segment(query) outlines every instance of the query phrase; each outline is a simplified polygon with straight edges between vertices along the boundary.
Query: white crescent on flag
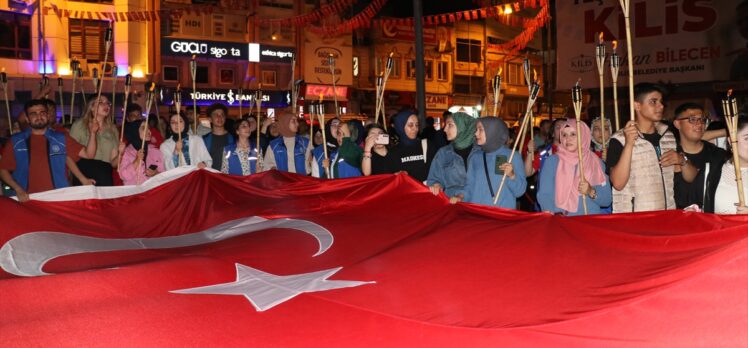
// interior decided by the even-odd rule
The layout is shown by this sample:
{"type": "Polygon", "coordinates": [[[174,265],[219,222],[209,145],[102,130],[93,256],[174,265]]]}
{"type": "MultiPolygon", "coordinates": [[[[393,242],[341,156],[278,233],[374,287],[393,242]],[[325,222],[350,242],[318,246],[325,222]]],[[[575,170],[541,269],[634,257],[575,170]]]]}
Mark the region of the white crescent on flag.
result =
{"type": "Polygon", "coordinates": [[[44,264],[57,257],[82,253],[146,249],[162,249],[183,247],[207,244],[258,231],[274,228],[282,228],[295,229],[309,234],[316,238],[319,244],[319,250],[312,256],[317,256],[328,250],[333,243],[334,237],[326,228],[306,220],[283,218],[270,220],[255,216],[246,218],[234,220],[213,227],[204,231],[170,237],[117,239],[91,237],[59,232],[31,232],[20,235],[6,242],[0,249],[0,268],[9,273],[20,276],[35,276],[50,275],[43,271],[44,264]]]}

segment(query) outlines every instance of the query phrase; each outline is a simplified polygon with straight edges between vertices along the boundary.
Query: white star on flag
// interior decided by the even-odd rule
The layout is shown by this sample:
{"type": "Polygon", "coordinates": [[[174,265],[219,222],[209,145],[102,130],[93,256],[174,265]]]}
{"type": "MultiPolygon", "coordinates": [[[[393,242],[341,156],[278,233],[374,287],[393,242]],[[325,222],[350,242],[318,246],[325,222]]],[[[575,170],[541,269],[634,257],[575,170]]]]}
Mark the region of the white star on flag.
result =
{"type": "Polygon", "coordinates": [[[302,293],[322,291],[371,284],[376,282],[326,280],[331,276],[339,271],[342,267],[309,273],[285,276],[281,276],[268,273],[240,264],[236,262],[236,280],[232,282],[172,291],[172,293],[189,294],[241,295],[247,298],[258,311],[265,311],[302,293]]]}

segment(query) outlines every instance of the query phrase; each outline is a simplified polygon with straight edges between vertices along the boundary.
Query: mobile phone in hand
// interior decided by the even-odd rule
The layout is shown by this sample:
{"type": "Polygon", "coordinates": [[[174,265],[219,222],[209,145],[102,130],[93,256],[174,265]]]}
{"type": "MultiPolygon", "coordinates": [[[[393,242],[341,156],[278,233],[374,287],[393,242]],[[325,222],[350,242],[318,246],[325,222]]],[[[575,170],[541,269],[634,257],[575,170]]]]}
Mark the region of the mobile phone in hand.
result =
{"type": "Polygon", "coordinates": [[[388,145],[389,143],[389,135],[387,134],[379,134],[376,140],[375,139],[375,144],[388,145]]]}

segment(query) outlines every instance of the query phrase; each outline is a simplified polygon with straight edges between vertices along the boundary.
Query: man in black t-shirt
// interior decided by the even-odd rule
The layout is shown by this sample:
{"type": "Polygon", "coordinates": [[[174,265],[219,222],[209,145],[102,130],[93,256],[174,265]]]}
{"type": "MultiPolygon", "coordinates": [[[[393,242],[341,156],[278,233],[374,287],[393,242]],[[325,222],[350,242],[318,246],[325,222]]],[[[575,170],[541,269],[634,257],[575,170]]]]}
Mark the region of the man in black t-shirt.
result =
{"type": "Polygon", "coordinates": [[[678,151],[684,153],[685,157],[699,172],[691,183],[684,179],[682,173],[676,172],[674,176],[674,187],[676,207],[682,209],[694,204],[703,207],[705,174],[707,170],[712,171],[723,165],[727,155],[726,151],[708,142],[702,140],[705,129],[706,118],[702,106],[694,103],[685,103],[676,108],[675,113],[674,127],[678,129],[679,139],[678,151]]]}

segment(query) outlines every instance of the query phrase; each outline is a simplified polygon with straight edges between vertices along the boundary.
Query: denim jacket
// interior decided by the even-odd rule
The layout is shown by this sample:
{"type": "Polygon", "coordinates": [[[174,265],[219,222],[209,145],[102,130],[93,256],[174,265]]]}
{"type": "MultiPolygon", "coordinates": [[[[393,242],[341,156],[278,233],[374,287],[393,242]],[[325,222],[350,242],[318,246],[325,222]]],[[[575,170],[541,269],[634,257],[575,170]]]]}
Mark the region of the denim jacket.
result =
{"type": "MultiPolygon", "coordinates": [[[[465,162],[461,156],[455,151],[453,143],[440,148],[432,161],[426,184],[430,186],[436,183],[439,183],[448,197],[452,197],[463,192],[466,181],[467,172],[465,162]]],[[[481,148],[474,145],[471,150],[471,155],[481,148]]]]}

